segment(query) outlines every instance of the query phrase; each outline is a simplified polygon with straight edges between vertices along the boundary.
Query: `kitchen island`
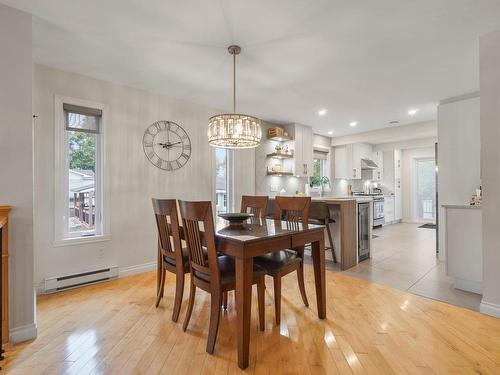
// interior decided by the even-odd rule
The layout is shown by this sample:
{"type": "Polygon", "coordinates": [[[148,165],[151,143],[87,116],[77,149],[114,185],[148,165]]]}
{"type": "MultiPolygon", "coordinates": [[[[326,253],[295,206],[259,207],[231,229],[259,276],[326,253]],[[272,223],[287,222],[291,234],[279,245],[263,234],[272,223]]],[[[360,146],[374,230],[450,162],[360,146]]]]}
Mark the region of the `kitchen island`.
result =
{"type": "MultiPolygon", "coordinates": [[[[346,270],[358,264],[358,204],[372,202],[372,198],[368,197],[359,197],[344,195],[326,195],[322,197],[318,196],[311,196],[312,202],[321,202],[326,204],[330,213],[330,217],[336,221],[332,223],[333,229],[334,244],[336,256],[339,261],[341,270],[346,270]]],[[[367,240],[369,244],[369,248],[371,248],[371,229],[372,209],[370,204],[370,215],[368,218],[368,223],[369,231],[367,240]]]]}

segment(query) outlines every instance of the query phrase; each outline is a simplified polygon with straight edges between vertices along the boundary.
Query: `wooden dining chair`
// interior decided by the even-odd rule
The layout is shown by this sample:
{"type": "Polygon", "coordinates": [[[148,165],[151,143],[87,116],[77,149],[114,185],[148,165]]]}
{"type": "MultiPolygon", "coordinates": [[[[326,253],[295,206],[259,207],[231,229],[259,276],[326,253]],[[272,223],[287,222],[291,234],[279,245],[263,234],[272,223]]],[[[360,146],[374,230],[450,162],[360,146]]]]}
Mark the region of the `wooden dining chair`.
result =
{"type": "Polygon", "coordinates": [[[241,202],[241,213],[249,213],[253,214],[255,218],[265,219],[266,217],[269,198],[268,196],[249,196],[243,195],[241,202]]]}
{"type": "Polygon", "coordinates": [[[157,199],[153,198],[152,200],[158,233],[158,261],[157,284],[157,295],[156,306],[157,308],[164,293],[164,289],[166,270],[176,275],[176,283],[172,321],[177,322],[180,311],[183,297],[184,283],[184,275],[189,272],[189,263],[188,252],[186,248],[182,248],[176,199],[157,199]]]}
{"type": "MultiPolygon", "coordinates": [[[[223,293],[235,289],[236,285],[235,272],[235,263],[232,257],[224,255],[218,256],[215,241],[215,235],[212,211],[212,206],[210,201],[195,202],[179,201],[185,239],[187,243],[191,274],[190,292],[188,306],[182,330],[186,330],[190,320],[194,304],[196,289],[197,287],[211,294],[210,320],[206,352],[213,354],[220,320],[222,297],[223,293]],[[204,227],[201,232],[200,223],[204,227]]],[[[264,302],[264,284],[265,270],[254,264],[253,284],[257,284],[259,312],[259,328],[263,332],[265,323],[264,302]]]]}
{"type": "MultiPolygon", "coordinates": [[[[275,314],[276,324],[280,325],[281,309],[281,278],[286,275],[294,271],[297,271],[298,286],[305,306],[309,306],[305,290],[303,265],[304,251],[304,245],[298,248],[285,250],[277,252],[273,252],[254,258],[255,263],[266,270],[266,274],[273,277],[274,284],[275,314]]],[[[292,230],[298,230],[300,226],[307,227],[309,218],[309,213],[311,202],[311,197],[285,197],[277,196],[274,201],[274,220],[282,220],[286,222],[287,229],[292,230]]]]}

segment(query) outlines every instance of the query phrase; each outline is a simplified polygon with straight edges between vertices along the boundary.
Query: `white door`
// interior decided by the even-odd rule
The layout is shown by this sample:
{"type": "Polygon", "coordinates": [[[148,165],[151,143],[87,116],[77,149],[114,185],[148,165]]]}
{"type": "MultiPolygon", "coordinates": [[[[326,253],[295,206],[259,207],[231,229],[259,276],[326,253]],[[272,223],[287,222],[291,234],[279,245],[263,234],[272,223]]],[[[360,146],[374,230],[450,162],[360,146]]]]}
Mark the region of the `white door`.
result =
{"type": "Polygon", "coordinates": [[[397,149],[394,152],[394,177],[395,209],[395,220],[402,220],[402,164],[402,154],[401,150],[397,149]]]}
{"type": "Polygon", "coordinates": [[[423,159],[415,159],[416,166],[415,171],[415,195],[414,199],[415,205],[415,213],[418,220],[424,222],[434,222],[436,217],[435,209],[436,205],[435,199],[436,195],[435,170],[435,158],[427,158],[423,159]]]}

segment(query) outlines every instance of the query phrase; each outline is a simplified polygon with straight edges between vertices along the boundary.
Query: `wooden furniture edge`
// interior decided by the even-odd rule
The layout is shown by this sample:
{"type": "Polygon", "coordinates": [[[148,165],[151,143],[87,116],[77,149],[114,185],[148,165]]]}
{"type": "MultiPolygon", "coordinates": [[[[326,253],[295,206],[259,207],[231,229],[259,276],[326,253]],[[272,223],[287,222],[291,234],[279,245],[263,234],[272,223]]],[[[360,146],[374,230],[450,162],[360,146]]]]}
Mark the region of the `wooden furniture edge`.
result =
{"type": "Polygon", "coordinates": [[[9,331],[8,318],[9,320],[8,312],[9,308],[8,299],[8,260],[9,255],[8,238],[8,216],[12,208],[10,205],[0,205],[0,229],[1,231],[5,230],[5,234],[2,234],[2,244],[1,248],[2,252],[1,256],[3,275],[0,275],[0,277],[3,277],[2,282],[2,299],[3,297],[1,315],[2,333],[2,340],[3,344],[9,343],[9,331]]]}

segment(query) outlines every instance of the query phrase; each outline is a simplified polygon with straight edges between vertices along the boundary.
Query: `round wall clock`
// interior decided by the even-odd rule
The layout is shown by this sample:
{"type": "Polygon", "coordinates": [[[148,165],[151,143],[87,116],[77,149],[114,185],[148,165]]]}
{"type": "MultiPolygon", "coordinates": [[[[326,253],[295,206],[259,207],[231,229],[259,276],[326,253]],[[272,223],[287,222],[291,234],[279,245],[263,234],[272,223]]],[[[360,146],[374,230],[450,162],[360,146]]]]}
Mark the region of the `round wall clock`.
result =
{"type": "Polygon", "coordinates": [[[189,159],[191,154],[191,143],[188,135],[183,128],[174,122],[161,120],[154,123],[147,128],[143,137],[143,145],[144,151],[147,157],[152,164],[161,169],[169,171],[173,171],[179,169],[185,165],[189,159]]]}

